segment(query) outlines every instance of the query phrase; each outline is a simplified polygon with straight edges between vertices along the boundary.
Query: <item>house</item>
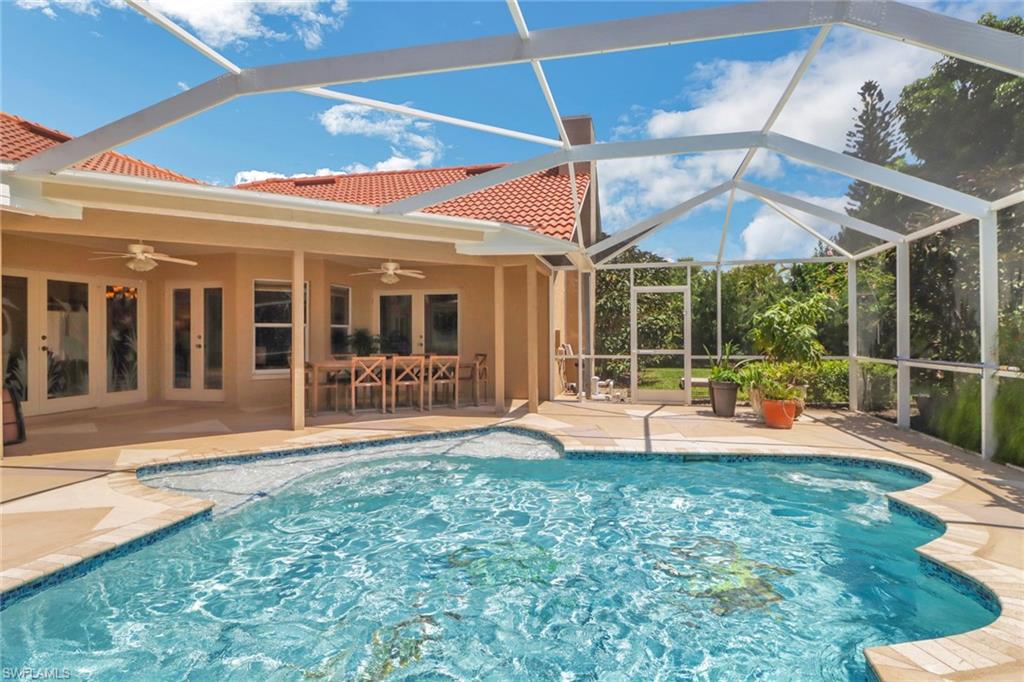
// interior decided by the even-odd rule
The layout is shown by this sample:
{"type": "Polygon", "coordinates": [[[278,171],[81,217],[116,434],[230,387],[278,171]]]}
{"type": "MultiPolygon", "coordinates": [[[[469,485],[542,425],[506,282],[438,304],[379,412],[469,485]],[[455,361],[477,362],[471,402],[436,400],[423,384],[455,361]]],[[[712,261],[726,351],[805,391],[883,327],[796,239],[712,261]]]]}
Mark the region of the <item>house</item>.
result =
{"type": "MultiPolygon", "coordinates": [[[[565,341],[578,348],[580,301],[576,283],[580,244],[591,244],[598,233],[597,180],[592,163],[575,166],[580,218],[578,222],[566,166],[529,175],[405,215],[378,212],[375,207],[502,168],[502,164],[267,180],[233,187],[213,186],[115,151],[101,153],[61,172],[40,177],[17,174],[17,163],[71,139],[61,132],[5,112],[0,115],[0,170],[4,173],[1,207],[5,383],[19,392],[27,415],[150,401],[216,401],[241,408],[304,405],[301,377],[291,380],[293,282],[304,282],[304,360],[330,358],[360,329],[379,336],[390,353],[485,354],[493,378],[486,399],[503,411],[508,399],[525,399],[533,409],[555,391],[554,348],[565,341]],[[421,270],[423,278],[367,272],[386,262],[397,262],[402,270],[421,270]],[[167,255],[171,261],[124,255],[131,249],[167,255]]],[[[574,142],[593,142],[593,127],[588,116],[564,120],[574,142]]]]}

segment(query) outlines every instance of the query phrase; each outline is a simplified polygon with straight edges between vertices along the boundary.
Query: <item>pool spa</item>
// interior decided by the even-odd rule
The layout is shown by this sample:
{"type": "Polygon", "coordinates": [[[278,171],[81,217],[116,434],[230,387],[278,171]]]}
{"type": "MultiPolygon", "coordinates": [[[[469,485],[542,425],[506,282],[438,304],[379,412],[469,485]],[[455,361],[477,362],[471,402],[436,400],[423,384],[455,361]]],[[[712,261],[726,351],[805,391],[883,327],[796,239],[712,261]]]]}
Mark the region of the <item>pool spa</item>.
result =
{"type": "Polygon", "coordinates": [[[548,440],[522,431],[490,429],[394,442],[256,455],[228,461],[164,465],[139,472],[143,483],[217,501],[214,513],[100,563],[72,578],[8,601],[2,613],[4,668],[61,668],[76,678],[120,680],[129,671],[140,679],[240,680],[267,679],[506,679],[871,680],[864,648],[962,633],[992,623],[1000,610],[993,595],[914,552],[943,531],[940,523],[888,498],[886,493],[920,486],[928,477],[908,468],[849,459],[793,456],[664,456],[567,452],[548,440]]]}

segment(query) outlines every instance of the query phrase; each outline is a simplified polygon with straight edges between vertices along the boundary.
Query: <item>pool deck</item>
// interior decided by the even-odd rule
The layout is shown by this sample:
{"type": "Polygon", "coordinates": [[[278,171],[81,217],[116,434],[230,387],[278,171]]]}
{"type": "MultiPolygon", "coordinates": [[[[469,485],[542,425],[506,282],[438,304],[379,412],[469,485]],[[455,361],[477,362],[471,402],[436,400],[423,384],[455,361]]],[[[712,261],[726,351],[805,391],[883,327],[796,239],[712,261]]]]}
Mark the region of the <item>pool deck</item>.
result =
{"type": "Polygon", "coordinates": [[[437,410],[428,414],[401,410],[397,415],[363,414],[356,416],[330,414],[312,418],[304,431],[286,430],[288,415],[278,408],[243,412],[219,405],[161,404],[94,410],[29,419],[29,442],[7,447],[0,468],[0,591],[14,589],[208,510],[213,503],[147,487],[136,481],[135,470],[142,465],[441,432],[503,424],[532,428],[555,436],[567,449],[679,453],[821,454],[880,459],[914,466],[933,476],[929,483],[891,496],[943,519],[947,532],[918,551],[988,586],[999,598],[1003,612],[993,624],[962,635],[869,649],[866,656],[884,682],[918,680],[1024,680],[1024,474],[919,434],[906,432],[873,417],[840,411],[810,410],[790,432],[767,429],[741,407],[735,419],[715,418],[707,407],[608,404],[555,401],[542,404],[539,414],[528,414],[518,402],[507,416],[498,419],[490,407],[437,410]]]}

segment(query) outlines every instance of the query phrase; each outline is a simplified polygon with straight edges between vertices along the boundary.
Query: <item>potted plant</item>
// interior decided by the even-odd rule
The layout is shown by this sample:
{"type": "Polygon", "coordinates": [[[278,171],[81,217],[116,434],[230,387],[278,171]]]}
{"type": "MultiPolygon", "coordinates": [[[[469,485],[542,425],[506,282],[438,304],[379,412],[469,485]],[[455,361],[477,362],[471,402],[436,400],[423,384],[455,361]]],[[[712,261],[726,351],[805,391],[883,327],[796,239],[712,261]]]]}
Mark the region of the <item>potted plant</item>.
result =
{"type": "MultiPolygon", "coordinates": [[[[799,403],[798,417],[803,410],[803,398],[806,394],[807,368],[819,366],[825,349],[817,337],[817,324],[825,320],[833,310],[834,300],[824,292],[817,292],[804,299],[786,296],[765,310],[754,315],[749,336],[756,350],[765,357],[766,362],[774,366],[786,386],[802,388],[795,395],[799,403]],[[779,363],[787,363],[784,368],[779,363]]],[[[755,400],[752,395],[751,401],[754,406],[755,400]]]]}
{"type": "Polygon", "coordinates": [[[744,365],[737,372],[738,381],[747,394],[752,408],[757,418],[763,420],[762,401],[762,387],[768,379],[765,362],[752,362],[744,365]]]}
{"type": "Polygon", "coordinates": [[[785,429],[791,429],[796,418],[798,390],[794,387],[778,381],[767,381],[761,387],[763,400],[762,404],[765,424],[770,428],[785,429]]]}
{"type": "MultiPolygon", "coordinates": [[[[740,386],[738,374],[730,358],[734,350],[732,342],[724,344],[721,356],[712,359],[709,377],[709,384],[712,409],[715,415],[725,417],[731,417],[735,416],[735,410],[738,390],[740,386]]],[[[706,354],[711,355],[709,350],[705,348],[706,354]]]]}
{"type": "Polygon", "coordinates": [[[363,356],[368,356],[373,354],[379,346],[379,339],[372,334],[366,328],[359,328],[354,331],[350,340],[352,349],[356,355],[363,356]]]}

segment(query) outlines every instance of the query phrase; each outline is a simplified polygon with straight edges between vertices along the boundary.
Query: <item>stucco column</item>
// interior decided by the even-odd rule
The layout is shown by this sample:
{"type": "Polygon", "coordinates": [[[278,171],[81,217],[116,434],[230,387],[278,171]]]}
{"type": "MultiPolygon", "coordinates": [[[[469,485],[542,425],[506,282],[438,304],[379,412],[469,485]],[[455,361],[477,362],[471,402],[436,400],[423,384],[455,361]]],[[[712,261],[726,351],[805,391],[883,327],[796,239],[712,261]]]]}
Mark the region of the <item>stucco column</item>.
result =
{"type": "Polygon", "coordinates": [[[526,265],[526,285],[527,303],[526,308],[527,326],[527,361],[528,411],[535,414],[539,408],[539,340],[537,315],[538,311],[538,296],[537,275],[534,264],[531,262],[526,265]]]}
{"type": "Polygon", "coordinates": [[[292,281],[291,290],[292,294],[291,317],[292,330],[291,341],[291,426],[293,430],[301,430],[305,428],[305,337],[304,260],[304,252],[297,250],[292,253],[292,281]]]}
{"type": "Polygon", "coordinates": [[[495,411],[497,415],[504,415],[505,411],[505,330],[504,267],[497,264],[494,268],[494,360],[493,371],[495,411]]]}

